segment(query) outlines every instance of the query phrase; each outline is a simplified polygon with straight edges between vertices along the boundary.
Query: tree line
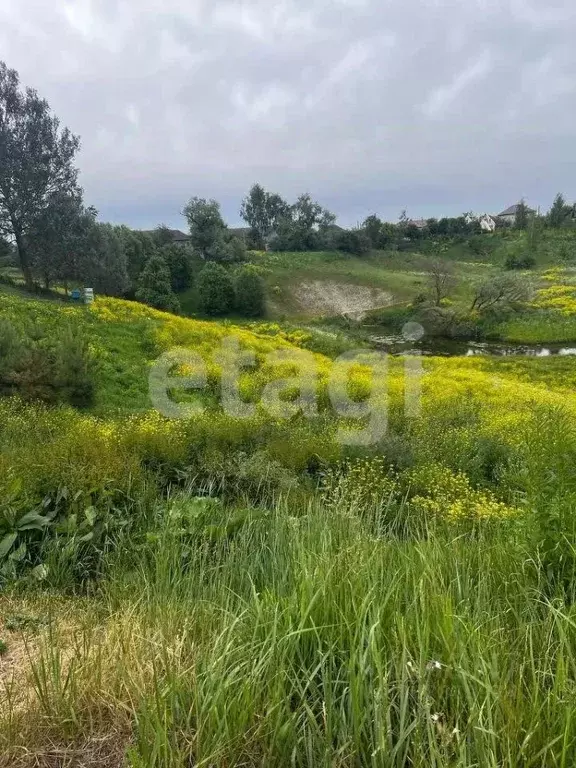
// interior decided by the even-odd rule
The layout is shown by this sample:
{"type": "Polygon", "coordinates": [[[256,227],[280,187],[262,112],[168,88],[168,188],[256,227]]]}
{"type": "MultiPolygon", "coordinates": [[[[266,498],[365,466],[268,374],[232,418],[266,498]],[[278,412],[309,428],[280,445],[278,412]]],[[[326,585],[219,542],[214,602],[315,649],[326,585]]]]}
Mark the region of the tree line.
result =
{"type": "MultiPolygon", "coordinates": [[[[374,213],[353,229],[337,227],[335,215],[306,193],[291,202],[255,183],[241,203],[240,214],[247,226],[246,236],[239,236],[225,224],[217,201],[193,196],[183,209],[190,233],[189,248],[174,244],[172,234],[164,225],[149,233],[97,221],[97,210],[85,204],[74,162],[81,140],[57,120],[46,101],[31,88],[21,88],[18,73],[0,61],[0,258],[14,250],[27,288],[60,286],[90,285],[99,293],[135,298],[162,309],[178,311],[178,295],[189,289],[199,265],[216,264],[198,284],[207,294],[199,299],[213,314],[223,302],[208,298],[216,276],[220,275],[227,306],[242,304],[242,291],[247,290],[253,298],[264,289],[262,281],[254,270],[239,270],[248,249],[286,251],[337,250],[361,256],[375,249],[412,249],[420,243],[432,243],[443,239],[472,237],[481,233],[479,223],[466,216],[431,219],[417,226],[403,211],[397,223],[385,222],[374,213]]],[[[574,209],[560,193],[540,225],[555,228],[574,226],[574,209]]],[[[519,229],[534,229],[534,219],[523,200],[518,207],[515,226],[519,229]]],[[[264,303],[261,297],[249,303],[251,314],[264,303]]]]}

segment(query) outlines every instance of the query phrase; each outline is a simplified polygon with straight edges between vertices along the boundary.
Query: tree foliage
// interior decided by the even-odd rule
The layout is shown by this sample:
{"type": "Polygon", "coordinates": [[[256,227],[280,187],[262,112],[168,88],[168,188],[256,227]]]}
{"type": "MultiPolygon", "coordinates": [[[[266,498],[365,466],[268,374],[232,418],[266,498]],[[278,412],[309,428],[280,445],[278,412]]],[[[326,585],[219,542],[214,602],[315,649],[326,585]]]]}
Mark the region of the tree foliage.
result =
{"type": "Polygon", "coordinates": [[[35,90],[28,88],[23,91],[20,86],[18,73],[0,62],[0,231],[13,239],[16,245],[20,264],[28,289],[33,287],[32,265],[27,247],[26,237],[41,211],[48,206],[54,195],[58,193],[71,193],[76,190],[77,170],[72,163],[81,143],[67,128],[61,128],[58,120],[51,112],[47,101],[40,98],[35,90]]]}
{"type": "Polygon", "coordinates": [[[96,292],[111,296],[121,296],[130,288],[130,282],[127,267],[127,259],[117,227],[111,224],[94,222],[88,233],[88,242],[85,263],[85,269],[79,278],[85,286],[93,287],[96,292]]]}
{"type": "Polygon", "coordinates": [[[179,245],[173,244],[166,244],[157,251],[159,255],[165,262],[169,271],[171,288],[174,293],[183,293],[192,285],[192,269],[191,256],[188,249],[179,245]]]}
{"type": "Polygon", "coordinates": [[[336,240],[336,245],[337,249],[357,256],[362,256],[368,254],[373,246],[370,238],[363,229],[355,229],[353,230],[342,230],[339,234],[336,240]]]}
{"type": "Polygon", "coordinates": [[[549,226],[553,228],[560,228],[565,225],[572,211],[572,207],[567,204],[564,196],[560,193],[558,193],[555,198],[552,206],[548,214],[547,219],[549,226]]]}
{"type": "Polygon", "coordinates": [[[164,259],[157,255],[151,257],[147,262],[140,276],[136,293],[136,297],[139,301],[161,310],[176,313],[180,310],[179,302],[172,289],[169,269],[164,259]]]}
{"type": "Polygon", "coordinates": [[[266,294],[264,281],[258,272],[251,266],[247,266],[240,269],[237,274],[235,283],[236,307],[240,314],[246,317],[260,317],[264,315],[265,311],[265,296],[266,294]]]}
{"type": "Polygon", "coordinates": [[[235,303],[235,294],[233,282],[227,270],[220,264],[213,262],[208,262],[200,272],[197,281],[197,286],[200,308],[203,314],[210,316],[219,316],[227,314],[233,310],[235,303]]]}
{"type": "Polygon", "coordinates": [[[328,233],[336,219],[335,215],[313,200],[309,194],[302,194],[276,222],[276,234],[270,246],[275,250],[296,251],[317,250],[325,247],[328,233]]]}
{"type": "Polygon", "coordinates": [[[210,258],[210,253],[218,242],[225,241],[226,226],[222,218],[218,201],[196,197],[192,197],[185,207],[183,213],[188,222],[192,246],[198,251],[203,258],[210,258]]]}
{"type": "Polygon", "coordinates": [[[426,259],[422,264],[423,270],[427,276],[428,289],[435,305],[440,306],[443,300],[449,297],[456,286],[457,282],[454,269],[452,265],[444,259],[437,257],[426,259]]]}
{"type": "Polygon", "coordinates": [[[26,239],[30,262],[33,273],[40,276],[47,290],[56,280],[67,286],[70,282],[79,281],[90,272],[89,258],[90,252],[91,231],[95,224],[95,209],[85,209],[81,196],[77,191],[67,192],[57,191],[51,195],[46,205],[33,220],[26,239]]]}
{"type": "Polygon", "coordinates": [[[524,199],[522,199],[517,207],[516,213],[515,224],[515,228],[519,230],[526,230],[528,226],[529,215],[529,211],[524,199]]]}
{"type": "Polygon", "coordinates": [[[136,289],[138,279],[147,261],[153,256],[157,254],[157,245],[153,236],[145,232],[134,230],[126,226],[118,226],[116,229],[116,235],[120,238],[121,244],[126,260],[126,266],[130,285],[128,290],[132,294],[136,289]]]}
{"type": "Polygon", "coordinates": [[[531,282],[522,276],[508,273],[503,273],[481,284],[475,292],[471,306],[471,311],[485,312],[496,307],[512,306],[529,300],[533,290],[531,282]]]}
{"type": "Polygon", "coordinates": [[[40,325],[16,327],[8,319],[0,318],[0,394],[17,394],[25,400],[41,400],[48,403],[65,402],[79,408],[92,405],[95,389],[95,369],[94,360],[86,338],[75,328],[65,327],[57,339],[50,337],[40,325]]]}
{"type": "Polygon", "coordinates": [[[271,236],[278,224],[279,220],[287,216],[289,212],[289,205],[278,194],[268,193],[260,184],[255,184],[242,202],[240,215],[250,227],[250,242],[256,247],[263,250],[267,247],[271,236]]]}

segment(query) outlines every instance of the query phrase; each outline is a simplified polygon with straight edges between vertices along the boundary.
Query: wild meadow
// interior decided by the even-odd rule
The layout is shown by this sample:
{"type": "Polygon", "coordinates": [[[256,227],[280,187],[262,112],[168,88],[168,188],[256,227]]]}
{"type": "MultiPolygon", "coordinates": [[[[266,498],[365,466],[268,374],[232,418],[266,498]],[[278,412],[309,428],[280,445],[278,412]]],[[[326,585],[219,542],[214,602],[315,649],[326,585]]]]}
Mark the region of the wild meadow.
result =
{"type": "MultiPolygon", "coordinates": [[[[263,321],[240,325],[180,318],[133,302],[102,298],[87,308],[5,294],[1,303],[1,321],[25,336],[38,361],[60,359],[42,356],[70,327],[94,386],[89,403],[38,399],[38,382],[3,374],[4,397],[0,401],[0,583],[0,766],[169,766],[571,766],[576,758],[576,615],[574,611],[576,452],[574,373],[567,359],[428,358],[422,361],[420,409],[406,413],[407,368],[401,357],[387,361],[387,431],[371,446],[344,445],[338,435],[344,420],[331,410],[328,389],[337,361],[315,350],[307,360],[316,370],[317,415],[271,413],[257,404],[266,385],[286,377],[282,397],[288,405],[298,398],[294,365],[267,357],[274,350],[316,349],[313,333],[263,321]],[[150,406],[147,377],[156,358],[174,347],[193,349],[206,361],[207,385],[190,399],[203,409],[184,419],[167,419],[150,406]],[[221,341],[232,335],[255,360],[239,377],[239,395],[257,408],[247,419],[231,416],[221,407],[221,341]]],[[[370,351],[349,372],[348,392],[355,401],[371,394],[370,351]]],[[[174,388],[171,396],[184,402],[191,396],[174,388]]]]}

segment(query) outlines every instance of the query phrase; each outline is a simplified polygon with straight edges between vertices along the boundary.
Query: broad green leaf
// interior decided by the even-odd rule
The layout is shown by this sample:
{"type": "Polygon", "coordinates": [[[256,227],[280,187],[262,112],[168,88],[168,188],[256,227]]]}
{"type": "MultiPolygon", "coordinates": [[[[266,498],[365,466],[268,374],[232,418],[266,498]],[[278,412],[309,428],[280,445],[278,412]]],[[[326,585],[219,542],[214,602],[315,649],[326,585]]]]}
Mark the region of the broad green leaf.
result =
{"type": "Polygon", "coordinates": [[[11,532],[5,536],[0,542],[0,558],[5,557],[9,552],[17,538],[17,532],[11,532]]]}
{"type": "Polygon", "coordinates": [[[49,524],[49,520],[34,510],[27,513],[20,518],[17,524],[17,528],[21,531],[28,530],[38,530],[49,524]]]}

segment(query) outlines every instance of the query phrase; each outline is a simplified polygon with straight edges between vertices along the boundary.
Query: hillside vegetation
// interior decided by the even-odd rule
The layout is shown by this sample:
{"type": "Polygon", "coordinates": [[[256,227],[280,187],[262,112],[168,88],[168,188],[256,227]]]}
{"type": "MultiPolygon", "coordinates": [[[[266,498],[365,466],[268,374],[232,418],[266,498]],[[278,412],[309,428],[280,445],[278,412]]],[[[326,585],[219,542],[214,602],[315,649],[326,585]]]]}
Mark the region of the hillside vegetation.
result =
{"type": "Polygon", "coordinates": [[[545,217],[518,203],[514,222],[461,216],[413,222],[404,211],[396,225],[370,214],[358,228],[342,229],[333,213],[306,193],[291,201],[254,184],[239,207],[246,229],[229,229],[217,202],[194,195],[183,203],[187,234],[161,225],[148,233],[102,222],[85,200],[74,161],[81,141],[58,121],[36,90],[21,88],[17,72],[0,62],[0,768],[200,768],[227,767],[422,768],[568,768],[576,763],[576,368],[571,357],[533,358],[386,356],[371,338],[398,334],[469,340],[576,341],[576,210],[559,194],[545,217]]]}
{"type": "MultiPolygon", "coordinates": [[[[132,302],[102,298],[86,308],[9,293],[0,294],[0,316],[16,326],[33,325],[43,347],[71,325],[86,339],[93,360],[94,402],[85,409],[27,401],[17,394],[0,400],[1,492],[0,717],[1,765],[44,765],[66,756],[84,765],[175,766],[222,764],[239,765],[468,765],[571,764],[576,753],[576,725],[571,700],[575,656],[572,608],[575,485],[572,466],[576,453],[574,367],[568,359],[429,358],[424,361],[421,410],[405,412],[406,371],[403,359],[388,360],[388,431],[368,448],[344,445],[337,432],[363,423],[335,413],[327,389],[330,377],[345,377],[334,359],[314,351],[304,364],[316,369],[317,416],[272,412],[260,403],[248,419],[226,415],[220,402],[221,340],[234,335],[256,358],[238,380],[242,399],[256,404],[269,381],[296,375],[297,363],[266,358],[274,348],[294,353],[318,345],[313,331],[291,331],[270,323],[253,323],[250,327],[178,317],[132,302]],[[147,376],[155,358],[174,347],[197,350],[207,362],[207,386],[190,394],[173,387],[174,399],[202,405],[204,410],[184,419],[167,419],[150,407],[147,376]]],[[[370,393],[369,349],[350,371],[349,393],[360,401],[370,393]]],[[[296,402],[298,385],[290,379],[283,388],[285,403],[296,402]]]]}

